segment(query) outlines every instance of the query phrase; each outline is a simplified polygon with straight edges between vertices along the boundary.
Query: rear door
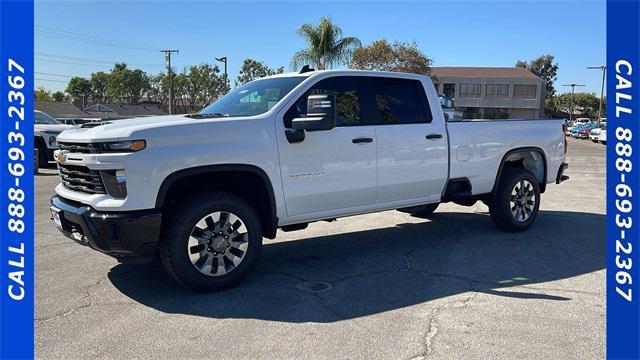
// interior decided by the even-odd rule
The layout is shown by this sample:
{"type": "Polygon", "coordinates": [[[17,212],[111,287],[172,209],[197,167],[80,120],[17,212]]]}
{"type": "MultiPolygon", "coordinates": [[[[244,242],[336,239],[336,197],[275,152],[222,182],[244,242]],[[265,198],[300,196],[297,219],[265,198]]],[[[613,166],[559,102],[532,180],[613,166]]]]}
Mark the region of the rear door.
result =
{"type": "Polygon", "coordinates": [[[293,118],[306,116],[306,100],[309,95],[324,94],[336,94],[337,119],[335,128],[327,131],[306,131],[304,141],[297,143],[289,143],[283,131],[277,132],[281,172],[286,207],[288,216],[296,216],[321,212],[339,213],[350,208],[374,203],[377,189],[376,142],[375,126],[365,126],[367,117],[371,116],[362,105],[363,95],[360,77],[346,76],[334,76],[317,82],[287,110],[282,119],[285,129],[291,128],[291,122],[293,118]]]}
{"type": "Polygon", "coordinates": [[[434,121],[423,84],[420,80],[383,77],[372,77],[371,82],[377,108],[377,122],[378,184],[377,202],[382,203],[386,202],[419,199],[430,201],[439,201],[446,182],[448,170],[448,154],[445,124],[440,121],[434,121]]]}

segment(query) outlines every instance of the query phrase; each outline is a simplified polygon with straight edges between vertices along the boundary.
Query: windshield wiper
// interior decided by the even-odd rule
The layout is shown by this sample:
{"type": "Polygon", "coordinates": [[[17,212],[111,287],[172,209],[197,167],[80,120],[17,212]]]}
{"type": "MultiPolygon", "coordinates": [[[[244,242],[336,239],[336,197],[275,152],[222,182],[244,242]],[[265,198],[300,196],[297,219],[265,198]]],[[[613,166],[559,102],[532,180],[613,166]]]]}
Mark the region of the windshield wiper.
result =
{"type": "Polygon", "coordinates": [[[197,119],[211,118],[220,117],[229,117],[230,115],[226,113],[221,113],[218,112],[214,113],[205,113],[207,114],[199,113],[195,114],[187,115],[187,117],[197,119]]]}

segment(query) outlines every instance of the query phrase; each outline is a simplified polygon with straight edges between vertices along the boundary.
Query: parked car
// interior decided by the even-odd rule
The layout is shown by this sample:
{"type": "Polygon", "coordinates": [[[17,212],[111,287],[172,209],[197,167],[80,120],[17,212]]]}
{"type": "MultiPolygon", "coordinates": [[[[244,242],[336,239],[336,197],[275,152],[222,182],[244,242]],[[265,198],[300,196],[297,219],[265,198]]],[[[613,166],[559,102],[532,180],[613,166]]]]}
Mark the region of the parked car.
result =
{"type": "Polygon", "coordinates": [[[49,160],[53,160],[53,153],[58,147],[56,137],[63,131],[73,126],[63,124],[48,114],[37,110],[35,110],[34,117],[34,146],[38,151],[38,166],[43,167],[47,165],[49,160]]]}
{"type": "Polygon", "coordinates": [[[571,130],[571,134],[574,138],[587,139],[589,135],[589,132],[597,126],[595,123],[586,123],[588,124],[583,124],[575,127],[571,130]]]}
{"type": "Polygon", "coordinates": [[[569,122],[567,129],[565,131],[565,135],[568,136],[572,136],[573,134],[578,132],[583,126],[588,124],[591,123],[590,119],[588,118],[578,118],[569,122]],[[574,133],[573,130],[577,130],[574,133]]]}
{"type": "Polygon", "coordinates": [[[596,127],[589,132],[589,138],[592,142],[597,143],[599,140],[599,136],[602,130],[606,128],[606,123],[599,128],[596,127]]]}
{"type": "Polygon", "coordinates": [[[607,132],[606,127],[600,132],[598,140],[600,144],[606,144],[607,140],[607,132]]]}
{"type": "Polygon", "coordinates": [[[51,200],[52,219],[62,233],[76,241],[124,262],[148,262],[158,254],[168,273],[181,284],[202,291],[225,289],[240,282],[258,262],[263,237],[274,238],[277,230],[290,231],[305,229],[310,222],[329,221],[346,216],[396,209],[420,216],[430,216],[443,201],[472,206],[478,199],[488,204],[492,221],[501,229],[514,233],[528,229],[537,217],[542,195],[548,184],[564,182],[566,144],[562,120],[478,120],[446,122],[430,77],[417,74],[344,70],[314,71],[305,67],[301,72],[271,76],[242,85],[196,114],[140,118],[110,123],[87,124],[67,130],[59,136],[60,148],[56,153],[61,179],[51,200]]]}

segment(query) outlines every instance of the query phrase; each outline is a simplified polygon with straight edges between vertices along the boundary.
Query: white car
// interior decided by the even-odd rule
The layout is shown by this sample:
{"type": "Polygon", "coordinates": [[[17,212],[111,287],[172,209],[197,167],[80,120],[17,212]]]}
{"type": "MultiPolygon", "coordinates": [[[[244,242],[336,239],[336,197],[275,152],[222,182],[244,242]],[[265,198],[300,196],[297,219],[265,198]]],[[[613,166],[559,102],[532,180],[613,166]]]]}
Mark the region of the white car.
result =
{"type": "Polygon", "coordinates": [[[606,125],[602,125],[600,128],[596,128],[592,129],[589,133],[589,138],[592,142],[597,143],[598,143],[600,134],[603,129],[606,129],[606,125]]]}
{"type": "Polygon", "coordinates": [[[53,160],[53,153],[58,147],[56,137],[63,131],[72,127],[72,125],[66,125],[61,123],[57,120],[46,113],[36,110],[35,109],[34,118],[34,146],[38,151],[38,166],[43,167],[47,165],[48,161],[53,160]]]}
{"type": "Polygon", "coordinates": [[[241,85],[195,115],[170,115],[82,125],[65,131],[59,137],[60,149],[56,153],[61,179],[51,203],[52,220],[65,235],[84,245],[117,258],[121,262],[150,262],[158,253],[169,274],[181,284],[197,290],[219,290],[238,284],[258,262],[263,237],[275,238],[277,229],[292,231],[305,228],[310,222],[334,220],[341,217],[396,209],[427,217],[443,202],[471,205],[480,200],[489,205],[492,222],[507,232],[526,231],[536,219],[543,192],[549,184],[564,182],[566,142],[562,131],[564,120],[483,120],[446,122],[430,77],[417,74],[344,70],[314,71],[306,67],[300,72],[272,76],[241,85]]]}
{"type": "Polygon", "coordinates": [[[607,140],[607,134],[606,127],[602,129],[599,135],[598,142],[602,144],[606,144],[607,140]]]}

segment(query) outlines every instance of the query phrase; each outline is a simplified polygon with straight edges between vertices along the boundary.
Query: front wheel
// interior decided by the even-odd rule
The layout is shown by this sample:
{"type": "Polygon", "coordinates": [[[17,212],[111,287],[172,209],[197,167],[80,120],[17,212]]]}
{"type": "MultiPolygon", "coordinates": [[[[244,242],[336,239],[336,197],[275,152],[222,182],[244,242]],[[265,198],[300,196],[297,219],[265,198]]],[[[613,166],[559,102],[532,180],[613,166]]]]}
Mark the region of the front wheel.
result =
{"type": "Polygon", "coordinates": [[[505,169],[497,189],[495,195],[490,204],[490,214],[494,224],[503,230],[510,232],[519,232],[527,230],[534,222],[538,214],[540,202],[540,189],[535,177],[529,171],[522,169],[505,169]]]}
{"type": "Polygon", "coordinates": [[[167,221],[164,225],[165,231],[161,240],[159,250],[162,263],[169,274],[182,285],[198,291],[213,291],[225,289],[234,286],[243,280],[257,262],[261,251],[262,241],[262,233],[259,218],[253,209],[242,199],[234,195],[223,193],[204,193],[190,198],[178,205],[167,217],[167,221]]]}

